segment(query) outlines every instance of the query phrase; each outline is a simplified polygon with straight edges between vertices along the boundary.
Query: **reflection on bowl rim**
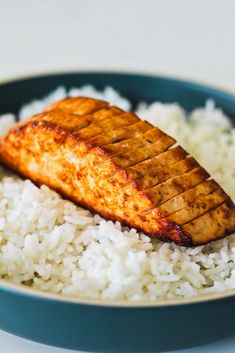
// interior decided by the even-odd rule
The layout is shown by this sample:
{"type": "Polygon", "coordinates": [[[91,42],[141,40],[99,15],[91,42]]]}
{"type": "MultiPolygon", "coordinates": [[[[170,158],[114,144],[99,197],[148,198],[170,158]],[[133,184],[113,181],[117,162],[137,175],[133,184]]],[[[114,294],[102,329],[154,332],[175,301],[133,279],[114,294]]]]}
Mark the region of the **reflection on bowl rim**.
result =
{"type": "MultiPolygon", "coordinates": [[[[221,292],[216,292],[205,294],[200,294],[192,297],[160,300],[139,300],[137,301],[119,300],[89,299],[66,295],[43,291],[32,287],[20,284],[16,284],[8,280],[0,278],[0,290],[11,293],[29,297],[33,299],[37,299],[57,301],[71,304],[88,305],[110,307],[131,308],[156,307],[167,307],[185,305],[201,303],[206,302],[223,299],[235,296],[235,289],[226,290],[221,292]]],[[[136,70],[122,68],[104,69],[96,68],[98,69],[79,69],[75,68],[71,70],[52,71],[32,72],[28,74],[17,75],[4,79],[0,79],[0,85],[17,82],[17,81],[51,76],[71,74],[107,74],[134,75],[167,79],[184,83],[187,85],[202,87],[218,91],[223,94],[230,95],[235,99],[235,92],[220,85],[215,85],[204,81],[187,78],[180,78],[176,75],[172,74],[159,74],[150,70],[141,70],[140,72],[136,70]]]]}

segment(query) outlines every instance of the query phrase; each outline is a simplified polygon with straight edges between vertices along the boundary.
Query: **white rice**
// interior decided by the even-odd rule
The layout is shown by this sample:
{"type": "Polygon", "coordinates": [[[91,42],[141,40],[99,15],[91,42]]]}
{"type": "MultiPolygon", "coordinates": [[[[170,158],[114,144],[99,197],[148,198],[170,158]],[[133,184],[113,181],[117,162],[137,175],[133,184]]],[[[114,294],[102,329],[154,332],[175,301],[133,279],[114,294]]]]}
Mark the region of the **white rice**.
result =
{"type": "MultiPolygon", "coordinates": [[[[56,193],[44,186],[38,188],[28,180],[24,181],[1,168],[0,193],[0,276],[13,282],[32,286],[39,289],[76,297],[116,300],[143,300],[170,299],[178,297],[188,297],[210,292],[217,292],[235,288],[235,234],[205,246],[186,248],[153,240],[135,230],[123,227],[118,223],[104,220],[97,215],[93,217],[90,212],[79,207],[68,201],[64,200],[56,193]]],[[[205,108],[198,108],[188,116],[177,104],[162,104],[157,102],[150,105],[140,104],[138,111],[141,117],[158,126],[176,138],[212,175],[235,200],[235,132],[228,118],[211,101],[207,101],[205,108]]],[[[79,88],[74,88],[67,92],[62,86],[43,99],[32,102],[24,106],[18,115],[22,119],[43,110],[45,106],[68,95],[81,95],[95,97],[106,100],[126,110],[130,109],[130,102],[108,86],[102,93],[89,86],[79,88]]],[[[4,133],[14,122],[13,114],[7,114],[0,119],[0,134],[4,133]]]]}

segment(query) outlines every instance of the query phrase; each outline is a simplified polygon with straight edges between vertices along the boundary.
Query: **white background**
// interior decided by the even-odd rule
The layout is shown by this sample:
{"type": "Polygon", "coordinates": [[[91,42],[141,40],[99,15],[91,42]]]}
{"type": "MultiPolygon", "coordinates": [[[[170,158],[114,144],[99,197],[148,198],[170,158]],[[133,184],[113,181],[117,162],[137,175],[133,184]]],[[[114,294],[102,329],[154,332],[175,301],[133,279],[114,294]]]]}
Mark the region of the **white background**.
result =
{"type": "MultiPolygon", "coordinates": [[[[27,74],[65,70],[92,69],[120,69],[150,72],[171,75],[192,79],[224,87],[235,92],[235,1],[230,0],[98,0],[0,0],[0,81],[6,79],[27,74]]],[[[0,353],[67,353],[67,351],[40,345],[0,332],[0,353]]],[[[235,338],[215,344],[186,351],[192,353],[200,352],[205,353],[226,353],[235,351],[235,338]]]]}

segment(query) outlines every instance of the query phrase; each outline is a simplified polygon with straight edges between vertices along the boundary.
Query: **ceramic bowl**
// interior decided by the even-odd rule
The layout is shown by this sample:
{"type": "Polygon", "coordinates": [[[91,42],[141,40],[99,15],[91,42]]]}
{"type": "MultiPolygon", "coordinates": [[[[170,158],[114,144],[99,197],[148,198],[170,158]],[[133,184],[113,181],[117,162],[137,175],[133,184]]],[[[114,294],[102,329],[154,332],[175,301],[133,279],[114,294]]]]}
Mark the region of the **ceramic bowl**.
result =
{"type": "MultiPolygon", "coordinates": [[[[235,291],[227,292],[182,300],[176,300],[168,302],[157,301],[133,303],[121,302],[114,303],[75,299],[44,293],[25,287],[12,284],[0,279],[0,328],[16,335],[47,344],[62,347],[92,352],[157,352],[175,350],[203,344],[234,335],[235,291]]],[[[40,98],[60,85],[67,87],[78,86],[89,83],[100,89],[109,84],[132,101],[134,107],[139,101],[151,102],[158,100],[164,102],[177,102],[187,110],[191,110],[199,106],[203,106],[208,98],[212,98],[219,107],[235,121],[235,96],[220,90],[189,82],[169,78],[136,74],[103,72],[79,72],[54,74],[17,80],[0,84],[0,113],[13,112],[17,113],[22,105],[35,98],[40,98]]]]}

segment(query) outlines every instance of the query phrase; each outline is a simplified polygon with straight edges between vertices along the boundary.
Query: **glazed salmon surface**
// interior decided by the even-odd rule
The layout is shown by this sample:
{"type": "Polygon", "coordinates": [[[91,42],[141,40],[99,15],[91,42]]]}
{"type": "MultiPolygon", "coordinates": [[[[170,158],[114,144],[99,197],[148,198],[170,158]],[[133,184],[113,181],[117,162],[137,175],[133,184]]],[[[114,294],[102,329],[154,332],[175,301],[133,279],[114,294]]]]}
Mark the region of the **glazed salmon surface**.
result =
{"type": "Polygon", "coordinates": [[[200,165],[171,137],[149,123],[141,120],[134,113],[126,112],[103,101],[82,97],[64,99],[54,104],[45,111],[15,125],[0,141],[0,158],[1,162],[23,176],[39,184],[45,184],[75,202],[96,212],[109,219],[118,221],[142,231],[153,237],[187,246],[203,244],[230,234],[235,231],[235,207],[230,198],[200,165]]]}

